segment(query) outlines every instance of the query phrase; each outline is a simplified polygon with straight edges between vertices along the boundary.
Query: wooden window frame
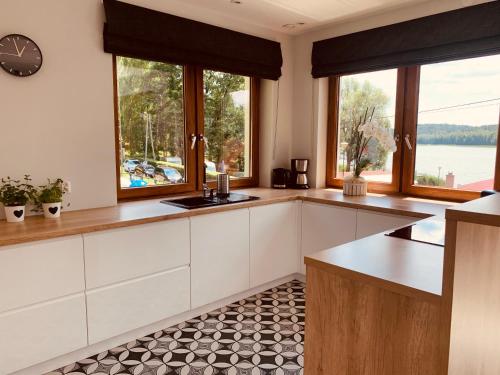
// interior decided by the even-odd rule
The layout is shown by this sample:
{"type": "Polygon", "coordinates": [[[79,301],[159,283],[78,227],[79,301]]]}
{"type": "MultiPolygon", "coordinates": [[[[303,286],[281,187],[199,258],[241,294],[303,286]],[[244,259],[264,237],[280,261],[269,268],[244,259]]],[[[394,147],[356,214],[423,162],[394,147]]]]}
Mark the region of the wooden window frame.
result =
{"type": "MultiPolygon", "coordinates": [[[[392,184],[372,182],[368,182],[368,191],[376,193],[399,193],[411,196],[433,199],[441,199],[460,202],[472,200],[480,197],[480,192],[439,187],[419,186],[414,184],[414,170],[416,155],[416,136],[418,113],[420,78],[420,66],[413,66],[398,69],[398,77],[395,122],[395,137],[397,142],[398,150],[394,155],[392,184]],[[412,151],[407,147],[403,138],[408,135],[411,143],[412,151]]],[[[336,178],[337,164],[338,123],[340,76],[329,77],[328,120],[326,174],[326,187],[342,188],[342,179],[336,178]]],[[[496,161],[494,176],[494,189],[500,190],[500,113],[499,115],[499,134],[497,138],[496,161]]]]}
{"type": "MultiPolygon", "coordinates": [[[[115,128],[115,155],[117,200],[130,200],[157,197],[201,191],[203,186],[204,142],[197,142],[197,146],[192,150],[190,146],[191,135],[199,135],[204,133],[203,84],[203,68],[185,64],[183,74],[185,138],[184,142],[186,165],[185,170],[187,182],[183,183],[164,186],[151,186],[132,188],[122,188],[120,181],[121,175],[120,171],[121,165],[119,106],[118,98],[117,55],[113,54],[113,85],[115,128]]],[[[230,188],[242,188],[255,187],[259,185],[259,131],[260,79],[250,76],[250,158],[250,177],[234,179],[230,181],[230,188]]],[[[215,188],[216,182],[208,182],[209,188],[215,188]]]]}
{"type": "MultiPolygon", "coordinates": [[[[327,187],[342,188],[343,179],[336,177],[337,169],[338,126],[339,104],[340,76],[329,77],[329,88],[328,101],[329,105],[328,116],[327,139],[326,183],[327,187]]],[[[398,146],[397,150],[393,155],[392,183],[388,183],[369,181],[368,188],[370,192],[383,193],[397,193],[400,189],[400,179],[399,172],[402,161],[402,155],[401,142],[403,130],[404,100],[404,87],[406,83],[406,69],[400,68],[397,72],[397,79],[395,111],[395,129],[394,131],[398,146]]]]}
{"type": "MultiPolygon", "coordinates": [[[[260,96],[260,80],[254,77],[250,77],[250,158],[250,177],[246,177],[230,180],[230,188],[242,188],[255,187],[259,185],[259,118],[260,114],[259,110],[260,96]]],[[[199,66],[196,70],[197,116],[197,134],[204,134],[204,94],[203,71],[207,69],[199,66]]],[[[205,154],[205,143],[199,144],[197,159],[199,166],[203,166],[205,154]]],[[[198,168],[197,183],[201,190],[203,183],[203,168],[198,168]]],[[[216,188],[216,181],[210,181],[206,184],[211,188],[216,188]]]]}

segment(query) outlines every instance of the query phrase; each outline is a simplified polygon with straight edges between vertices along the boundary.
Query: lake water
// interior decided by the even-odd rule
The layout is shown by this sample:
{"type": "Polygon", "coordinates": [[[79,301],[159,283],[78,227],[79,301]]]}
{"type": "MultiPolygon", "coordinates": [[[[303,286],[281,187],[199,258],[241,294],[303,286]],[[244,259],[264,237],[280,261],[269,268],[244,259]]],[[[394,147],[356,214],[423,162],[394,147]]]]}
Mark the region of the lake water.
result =
{"type": "Polygon", "coordinates": [[[447,145],[417,145],[416,168],[417,174],[430,174],[438,177],[440,166],[441,168],[440,175],[442,179],[448,172],[452,172],[455,176],[455,186],[467,184],[480,181],[492,179],[494,175],[496,156],[496,147],[492,146],[469,146],[447,145]]]}
{"type": "MultiPolygon", "coordinates": [[[[455,188],[464,185],[487,180],[492,180],[494,177],[496,154],[496,146],[470,146],[448,145],[417,145],[416,170],[416,175],[426,174],[434,176],[440,176],[443,180],[449,172],[455,174],[455,188]]],[[[392,158],[388,158],[385,168],[385,173],[379,171],[370,173],[370,171],[364,172],[363,175],[368,181],[390,182],[392,179],[391,175],[392,167],[392,158]]],[[[479,190],[486,187],[492,189],[492,185],[484,186],[484,183],[479,190]]]]}

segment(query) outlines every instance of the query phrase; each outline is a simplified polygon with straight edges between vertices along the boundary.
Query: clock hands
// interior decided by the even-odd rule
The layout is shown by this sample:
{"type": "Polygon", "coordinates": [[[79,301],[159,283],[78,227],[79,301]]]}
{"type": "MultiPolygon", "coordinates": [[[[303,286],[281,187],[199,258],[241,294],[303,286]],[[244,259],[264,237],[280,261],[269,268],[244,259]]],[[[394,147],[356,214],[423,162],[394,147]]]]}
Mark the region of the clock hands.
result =
{"type": "Polygon", "coordinates": [[[20,55],[19,50],[15,39],[13,37],[14,44],[17,52],[18,58],[20,55]]]}
{"type": "Polygon", "coordinates": [[[20,51],[18,47],[15,39],[12,39],[14,43],[14,45],[16,49],[17,54],[2,52],[0,52],[0,55],[6,55],[11,56],[22,57],[23,54],[26,48],[26,46],[23,47],[21,51],[20,51]]]}
{"type": "Polygon", "coordinates": [[[18,54],[14,54],[10,53],[0,52],[0,55],[5,55],[19,57],[21,56],[18,54]]]}

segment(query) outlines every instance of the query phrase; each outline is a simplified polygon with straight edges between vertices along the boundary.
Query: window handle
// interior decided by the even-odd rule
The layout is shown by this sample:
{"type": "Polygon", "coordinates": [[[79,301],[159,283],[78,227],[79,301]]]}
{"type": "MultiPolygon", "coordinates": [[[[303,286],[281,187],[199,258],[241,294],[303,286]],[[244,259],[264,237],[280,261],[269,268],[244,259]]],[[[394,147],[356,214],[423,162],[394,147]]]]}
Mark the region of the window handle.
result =
{"type": "Polygon", "coordinates": [[[191,150],[193,150],[196,144],[196,142],[198,138],[195,134],[191,134],[191,150]]]}
{"type": "Polygon", "coordinates": [[[401,142],[400,141],[400,135],[398,134],[396,134],[394,138],[394,141],[397,143],[401,142]]]}
{"type": "Polygon", "coordinates": [[[198,137],[198,141],[203,142],[204,142],[206,148],[208,145],[208,138],[202,134],[199,134],[198,137]]]}
{"type": "Polygon", "coordinates": [[[406,134],[405,137],[405,141],[407,146],[410,151],[411,151],[413,147],[412,146],[410,139],[410,134],[406,134]]]}

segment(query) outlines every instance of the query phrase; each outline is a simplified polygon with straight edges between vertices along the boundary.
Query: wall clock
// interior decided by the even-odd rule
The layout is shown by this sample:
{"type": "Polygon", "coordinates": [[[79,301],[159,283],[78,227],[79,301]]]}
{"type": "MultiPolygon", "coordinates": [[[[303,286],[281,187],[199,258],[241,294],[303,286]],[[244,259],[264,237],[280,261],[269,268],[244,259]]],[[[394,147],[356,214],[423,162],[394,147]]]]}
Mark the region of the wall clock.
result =
{"type": "Polygon", "coordinates": [[[43,60],[41,50],[34,41],[25,36],[17,34],[11,34],[0,39],[0,65],[6,72],[19,77],[25,77],[33,75],[41,68],[43,60]]]}

